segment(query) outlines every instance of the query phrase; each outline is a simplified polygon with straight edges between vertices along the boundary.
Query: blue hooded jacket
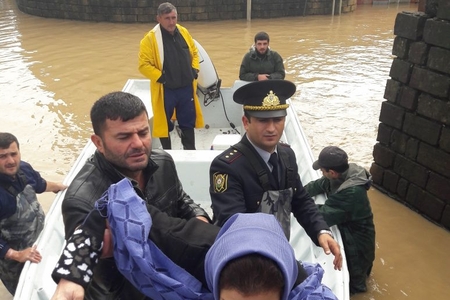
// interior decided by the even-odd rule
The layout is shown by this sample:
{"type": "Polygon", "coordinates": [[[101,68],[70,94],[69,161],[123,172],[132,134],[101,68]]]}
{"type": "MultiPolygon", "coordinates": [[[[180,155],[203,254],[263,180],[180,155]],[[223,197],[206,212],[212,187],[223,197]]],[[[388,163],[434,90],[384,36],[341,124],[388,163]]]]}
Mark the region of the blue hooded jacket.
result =
{"type": "Polygon", "coordinates": [[[271,259],[276,262],[283,273],[286,282],[281,300],[299,300],[306,299],[310,300],[329,299],[338,299],[329,288],[321,284],[324,271],[319,264],[302,263],[303,267],[309,276],[301,283],[294,287],[295,282],[298,274],[298,267],[293,248],[289,243],[280,225],[274,216],[270,214],[260,213],[245,214],[239,213],[229,218],[221,229],[213,245],[207,253],[205,261],[205,274],[209,290],[213,292],[215,300],[220,300],[219,279],[222,269],[230,260],[253,253],[262,255],[271,259]]]}

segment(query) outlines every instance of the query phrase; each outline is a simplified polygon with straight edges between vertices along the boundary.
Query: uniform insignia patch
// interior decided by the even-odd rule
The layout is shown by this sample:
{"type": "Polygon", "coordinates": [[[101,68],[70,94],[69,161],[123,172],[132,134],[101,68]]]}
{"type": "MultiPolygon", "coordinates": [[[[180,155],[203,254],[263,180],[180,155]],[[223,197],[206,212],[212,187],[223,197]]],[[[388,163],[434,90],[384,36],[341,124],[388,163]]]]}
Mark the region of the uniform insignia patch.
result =
{"type": "Polygon", "coordinates": [[[228,174],[216,173],[213,176],[214,188],[214,192],[218,193],[222,193],[226,191],[227,189],[228,174]]]}

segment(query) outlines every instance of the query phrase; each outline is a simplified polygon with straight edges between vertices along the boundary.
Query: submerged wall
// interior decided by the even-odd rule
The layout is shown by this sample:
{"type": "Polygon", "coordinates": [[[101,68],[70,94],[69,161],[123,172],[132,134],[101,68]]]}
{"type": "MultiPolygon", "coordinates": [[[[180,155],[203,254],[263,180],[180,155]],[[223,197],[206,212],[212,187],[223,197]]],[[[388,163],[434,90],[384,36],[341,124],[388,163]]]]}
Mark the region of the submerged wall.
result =
{"type": "MultiPolygon", "coordinates": [[[[19,9],[24,12],[33,15],[50,18],[69,19],[88,21],[99,21],[133,23],[138,22],[155,22],[156,10],[160,3],[166,0],[155,1],[151,0],[16,0],[19,9]]],[[[247,19],[247,0],[173,0],[169,1],[177,7],[179,21],[207,21],[237,19],[247,19]]],[[[273,18],[290,16],[319,15],[332,14],[332,0],[252,0],[252,18],[273,18]]],[[[356,9],[356,0],[342,0],[342,12],[350,12],[356,9]]],[[[339,0],[336,0],[335,14],[339,13],[339,0]]]]}
{"type": "Polygon", "coordinates": [[[386,191],[394,198],[404,202],[432,220],[450,229],[450,0],[429,0],[424,12],[414,13],[402,12],[397,15],[394,28],[395,39],[392,52],[395,56],[391,68],[384,95],[386,101],[382,103],[377,140],[373,153],[374,159],[371,169],[375,185],[386,191]]]}

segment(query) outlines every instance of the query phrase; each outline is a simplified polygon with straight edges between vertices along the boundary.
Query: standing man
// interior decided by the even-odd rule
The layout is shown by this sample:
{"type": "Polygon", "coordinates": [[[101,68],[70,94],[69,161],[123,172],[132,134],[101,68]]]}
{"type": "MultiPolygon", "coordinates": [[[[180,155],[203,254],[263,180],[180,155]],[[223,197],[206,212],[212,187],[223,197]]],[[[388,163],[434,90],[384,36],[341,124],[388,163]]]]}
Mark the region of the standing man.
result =
{"type": "Polygon", "coordinates": [[[56,193],[67,188],[61,183],[57,183],[44,180],[27,162],[21,161],[21,157],[18,140],[12,133],[0,132],[0,277],[3,283],[9,292],[14,295],[16,290],[21,271],[26,261],[30,261],[34,263],[39,263],[42,257],[38,250],[33,245],[44,226],[45,215],[37,199],[36,193],[41,193],[51,191],[56,193]]]}
{"type": "Polygon", "coordinates": [[[345,250],[350,278],[350,293],[353,294],[367,291],[366,280],[370,274],[375,256],[375,228],[373,220],[373,215],[367,192],[371,185],[371,175],[364,168],[353,163],[348,164],[348,154],[337,146],[327,146],[320,152],[318,160],[313,163],[313,169],[322,171],[323,177],[307,184],[305,188],[310,195],[327,194],[327,200],[319,209],[329,226],[337,225],[342,236],[345,250]]]}
{"type": "Polygon", "coordinates": [[[255,35],[254,41],[254,45],[250,48],[249,52],[244,55],[240,68],[239,79],[247,81],[260,81],[272,79],[285,79],[285,70],[281,56],[275,51],[271,50],[269,46],[269,35],[265,32],[260,32],[255,35]]]}
{"type": "Polygon", "coordinates": [[[298,173],[298,168],[293,150],[287,145],[279,142],[284,129],[287,107],[286,100],[294,94],[296,89],[295,85],[291,82],[282,79],[249,83],[236,90],[233,96],[234,101],[243,105],[244,113],[242,120],[246,133],[240,142],[225,151],[214,159],[210,168],[210,192],[215,223],[221,227],[229,217],[237,213],[248,213],[261,212],[273,214],[281,224],[288,239],[290,235],[290,218],[292,212],[298,221],[316,245],[320,245],[328,255],[331,251],[335,256],[334,263],[336,269],[341,269],[342,261],[339,246],[333,238],[328,226],[319,212],[313,200],[304,189],[298,173]]]}
{"type": "Polygon", "coordinates": [[[175,128],[172,119],[175,111],[179,127],[181,131],[181,141],[185,150],[195,150],[195,139],[194,128],[204,127],[204,123],[201,109],[196,92],[197,88],[197,80],[199,69],[199,55],[193,39],[187,29],[177,24],[177,10],[171,3],[166,2],[159,5],[157,12],[157,18],[158,24],[140,41],[139,62],[139,71],[150,80],[150,85],[153,114],[153,137],[159,137],[164,149],[171,149],[171,142],[169,133],[175,128]]]}
{"type": "MultiPolygon", "coordinates": [[[[98,259],[101,253],[108,254],[107,249],[103,249],[103,240],[110,237],[109,230],[105,230],[105,219],[90,213],[94,208],[94,204],[111,185],[125,178],[130,179],[137,194],[144,200],[153,219],[154,225],[150,236],[161,249],[175,261],[189,251],[189,246],[182,246],[179,238],[171,238],[181,231],[189,235],[190,223],[198,235],[190,241],[203,257],[207,250],[203,251],[203,234],[207,239],[209,230],[213,232],[208,241],[213,241],[216,233],[215,225],[207,224],[210,220],[206,212],[185,193],[179,180],[173,159],[168,153],[162,150],[153,150],[147,111],[143,102],[136,96],[123,92],[113,92],[102,97],[94,103],[90,115],[94,133],[90,138],[98,150],[86,163],[69,186],[62,204],[62,211],[68,247],[64,251],[52,275],[59,284],[57,291],[53,299],[79,299],[73,296],[81,294],[86,299],[98,300],[105,299],[139,300],[145,298],[134,286],[121,275],[117,268],[114,258],[106,258],[98,259]],[[198,223],[202,223],[203,227],[197,229],[198,223]],[[187,221],[195,218],[197,223],[187,221]],[[168,216],[176,217],[181,219],[169,218],[168,216]]],[[[201,267],[199,260],[192,251],[188,260],[183,260],[184,264],[180,263],[182,267],[194,273],[201,267]]],[[[110,244],[106,240],[105,247],[110,244]]]]}

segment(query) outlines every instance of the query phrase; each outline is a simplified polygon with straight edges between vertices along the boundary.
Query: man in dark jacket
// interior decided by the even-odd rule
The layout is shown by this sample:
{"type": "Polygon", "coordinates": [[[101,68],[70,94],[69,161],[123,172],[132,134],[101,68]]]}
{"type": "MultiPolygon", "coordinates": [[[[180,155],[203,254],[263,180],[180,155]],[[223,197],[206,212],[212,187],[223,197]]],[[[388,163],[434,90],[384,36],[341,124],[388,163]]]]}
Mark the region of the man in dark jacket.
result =
{"type": "Polygon", "coordinates": [[[73,288],[87,299],[146,299],[118,271],[113,258],[98,259],[101,253],[105,254],[109,236],[105,220],[97,213],[89,213],[94,209],[94,204],[111,185],[126,177],[130,179],[137,193],[147,203],[147,208],[152,216],[154,224],[150,237],[170,258],[192,273],[203,275],[203,270],[198,262],[203,260],[202,248],[206,245],[204,255],[212,242],[218,230],[211,226],[202,226],[198,223],[206,224],[210,222],[207,213],[184,192],[176,171],[174,162],[170,155],[162,150],[151,150],[151,138],[147,112],[145,106],[139,98],[131,94],[122,92],[113,92],[102,97],[92,107],[91,116],[94,132],[91,138],[97,149],[93,157],[89,159],[70,185],[63,201],[62,208],[67,245],[52,275],[54,280],[67,287],[67,281],[77,284],[67,288],[58,287],[54,299],[75,299],[73,288]],[[189,229],[196,230],[199,236],[190,240],[188,245],[182,245],[177,235],[188,231],[189,229]],[[182,259],[189,254],[190,247],[200,249],[200,258],[182,259]],[[203,221],[192,222],[191,219],[199,219],[203,221]],[[82,260],[72,259],[79,256],[82,260]]]}
{"type": "Polygon", "coordinates": [[[350,290],[351,294],[367,291],[366,280],[371,271],[375,255],[375,227],[373,221],[373,215],[367,192],[371,184],[371,176],[364,168],[353,163],[348,164],[348,157],[345,151],[335,146],[328,146],[322,150],[317,161],[313,165],[313,169],[322,171],[323,177],[307,184],[305,188],[311,196],[325,193],[328,199],[318,208],[329,226],[337,225],[342,236],[350,278],[350,290]]]}
{"type": "Polygon", "coordinates": [[[285,79],[285,70],[282,57],[277,52],[270,49],[269,44],[269,35],[265,32],[260,32],[255,35],[254,41],[254,45],[250,48],[249,52],[244,55],[240,68],[239,79],[247,81],[259,81],[273,79],[285,79]]]}

